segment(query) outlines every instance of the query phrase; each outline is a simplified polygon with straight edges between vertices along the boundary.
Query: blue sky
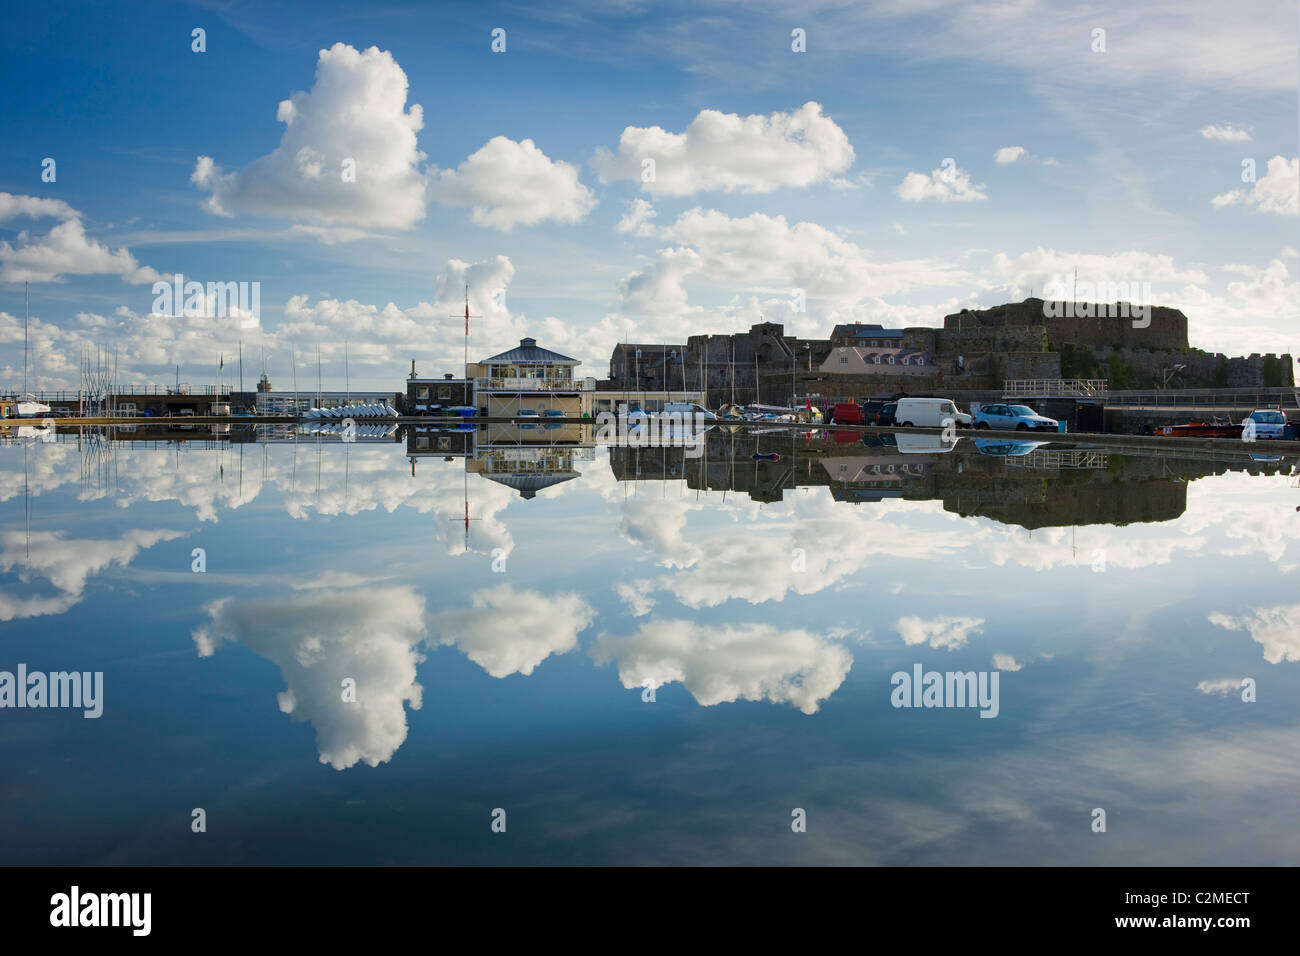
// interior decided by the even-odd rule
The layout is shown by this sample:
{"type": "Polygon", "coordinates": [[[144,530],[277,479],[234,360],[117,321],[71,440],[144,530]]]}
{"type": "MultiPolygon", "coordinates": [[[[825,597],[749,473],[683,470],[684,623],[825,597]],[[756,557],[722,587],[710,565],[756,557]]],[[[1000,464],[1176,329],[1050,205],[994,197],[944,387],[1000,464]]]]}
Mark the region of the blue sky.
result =
{"type": "Polygon", "coordinates": [[[934,326],[956,308],[1019,299],[1079,270],[1080,281],[1150,283],[1153,300],[1188,312],[1193,344],[1234,354],[1300,348],[1296,3],[1092,3],[919,3],[572,3],[563,13],[492,4],[137,4],[113,11],[79,3],[14,12],[0,46],[0,75],[12,104],[0,122],[0,384],[15,388],[22,379],[23,279],[32,281],[32,386],[75,386],[81,345],[115,345],[124,383],[169,381],[178,363],[184,380],[208,383],[243,339],[249,387],[263,352],[273,381],[287,387],[293,348],[303,377],[319,343],[328,380],[340,385],[346,340],[354,388],[397,389],[413,357],[429,373],[457,369],[463,344],[459,310],[467,282],[476,319],[471,358],[507,348],[525,334],[582,359],[599,376],[616,341],[677,341],[694,332],[740,330],[764,316],[812,337],[847,319],[934,326]],[[179,273],[202,282],[260,282],[260,325],[247,329],[229,315],[154,316],[153,281],[179,273]],[[644,159],[656,159],[654,182],[641,180],[644,159]],[[804,30],[806,52],[792,51],[793,30],[804,30]],[[356,181],[342,181],[344,160],[355,159],[356,181]],[[193,29],[204,29],[205,52],[193,52],[193,29]],[[806,312],[793,308],[793,290],[806,290],[806,312]],[[55,159],[55,181],[42,181],[45,158],[55,159]],[[496,28],[505,31],[505,52],[491,51],[496,28]],[[1245,159],[1255,161],[1255,182],[1242,182],[1245,159]]]}

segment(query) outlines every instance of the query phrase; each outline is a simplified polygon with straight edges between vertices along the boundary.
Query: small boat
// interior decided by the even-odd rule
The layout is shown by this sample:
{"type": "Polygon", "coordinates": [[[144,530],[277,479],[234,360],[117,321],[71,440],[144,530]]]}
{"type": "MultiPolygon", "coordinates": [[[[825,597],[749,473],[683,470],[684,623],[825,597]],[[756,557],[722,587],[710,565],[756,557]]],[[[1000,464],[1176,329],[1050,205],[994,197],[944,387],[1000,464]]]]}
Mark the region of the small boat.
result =
{"type": "MultiPolygon", "coordinates": [[[[528,409],[520,408],[516,414],[516,418],[535,419],[539,417],[536,409],[528,409]]],[[[533,422],[520,422],[517,426],[521,429],[534,429],[538,426],[533,422]]]]}
{"type": "Polygon", "coordinates": [[[751,456],[754,461],[780,461],[781,457],[779,453],[756,453],[751,456]]]}
{"type": "Polygon", "coordinates": [[[35,418],[48,417],[51,412],[51,406],[37,401],[32,394],[23,395],[23,399],[17,402],[14,407],[16,417],[23,418],[35,418]]]}
{"type": "Polygon", "coordinates": [[[1237,424],[1214,422],[1208,423],[1199,422],[1168,426],[1157,426],[1153,434],[1163,437],[1231,438],[1241,438],[1243,425],[1237,424]]]}
{"type": "Polygon", "coordinates": [[[543,414],[547,417],[554,417],[552,418],[564,417],[565,414],[563,410],[551,408],[553,409],[547,409],[543,414]]]}
{"type": "Polygon", "coordinates": [[[445,406],[442,410],[443,415],[447,416],[462,417],[474,417],[476,414],[476,410],[473,406],[457,405],[445,406]]]}

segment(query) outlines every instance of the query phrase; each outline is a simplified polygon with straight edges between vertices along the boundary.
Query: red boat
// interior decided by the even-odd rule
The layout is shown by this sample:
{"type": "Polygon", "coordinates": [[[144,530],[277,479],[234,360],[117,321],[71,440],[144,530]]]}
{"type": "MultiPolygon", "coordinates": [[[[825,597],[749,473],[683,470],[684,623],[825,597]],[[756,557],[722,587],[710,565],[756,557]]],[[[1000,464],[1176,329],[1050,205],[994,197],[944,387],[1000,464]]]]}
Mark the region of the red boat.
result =
{"type": "Polygon", "coordinates": [[[1221,423],[1188,423],[1177,425],[1156,427],[1154,434],[1159,436],[1170,437],[1228,438],[1241,438],[1243,428],[1242,424],[1221,423]]]}

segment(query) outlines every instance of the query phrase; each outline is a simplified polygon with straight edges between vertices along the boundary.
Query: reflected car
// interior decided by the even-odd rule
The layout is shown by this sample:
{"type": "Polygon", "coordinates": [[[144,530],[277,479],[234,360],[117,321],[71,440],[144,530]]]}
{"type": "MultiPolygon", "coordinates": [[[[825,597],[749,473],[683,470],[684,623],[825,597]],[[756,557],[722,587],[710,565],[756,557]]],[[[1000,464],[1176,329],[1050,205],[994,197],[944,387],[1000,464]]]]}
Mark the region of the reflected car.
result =
{"type": "Polygon", "coordinates": [[[904,454],[941,454],[951,452],[956,446],[959,439],[954,438],[949,439],[939,434],[896,434],[894,438],[897,451],[904,454]]]}
{"type": "Polygon", "coordinates": [[[1039,414],[1026,405],[1013,405],[993,403],[980,406],[974,417],[974,427],[978,429],[1013,430],[1059,431],[1059,421],[1039,414]]]}
{"type": "Polygon", "coordinates": [[[975,439],[975,445],[980,454],[988,456],[1005,457],[1012,457],[1027,454],[1044,445],[1048,442],[987,439],[975,439]]]}

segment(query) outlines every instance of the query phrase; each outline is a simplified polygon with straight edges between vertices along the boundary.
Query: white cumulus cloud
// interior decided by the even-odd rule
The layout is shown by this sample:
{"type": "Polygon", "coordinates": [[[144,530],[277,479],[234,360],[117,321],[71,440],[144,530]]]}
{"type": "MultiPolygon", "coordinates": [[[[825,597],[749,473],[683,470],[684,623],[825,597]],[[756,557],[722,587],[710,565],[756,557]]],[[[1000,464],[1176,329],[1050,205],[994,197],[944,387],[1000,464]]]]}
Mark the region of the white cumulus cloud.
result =
{"type": "Polygon", "coordinates": [[[930,175],[910,171],[896,190],[896,194],[905,201],[917,202],[930,199],[942,202],[983,200],[988,196],[982,191],[984,186],[972,184],[969,172],[954,165],[949,165],[934,169],[930,175]]]}
{"type": "Polygon", "coordinates": [[[211,157],[199,156],[190,181],[209,195],[203,206],[215,214],[268,213],[323,224],[341,224],[359,227],[408,228],[425,216],[425,179],[420,167],[425,155],[418,149],[417,134],[424,124],[420,105],[406,106],[408,78],[389,52],[372,47],[362,52],[344,43],[320,51],[312,91],[295,93],[280,103],[275,118],[286,125],[279,146],[239,171],[224,171],[211,157]]]}
{"type": "Polygon", "coordinates": [[[793,112],[743,116],[703,109],[682,133],[672,133],[660,127],[626,127],[621,136],[616,154],[600,148],[590,162],[604,180],[639,180],[644,191],[659,196],[683,196],[706,190],[763,194],[784,187],[804,187],[823,181],[850,168],[856,156],[845,132],[822,112],[822,105],[811,100],[793,112]],[[653,160],[653,176],[649,176],[646,160],[653,160]]]}
{"type": "Polygon", "coordinates": [[[1223,142],[1242,142],[1252,140],[1250,131],[1234,126],[1231,122],[1220,125],[1211,124],[1204,127],[1200,131],[1200,135],[1207,140],[1223,142]]]}
{"type": "Polygon", "coordinates": [[[87,235],[79,212],[63,201],[0,192],[0,223],[19,216],[36,219],[55,218],[61,220],[42,235],[33,236],[25,231],[19,233],[16,244],[0,240],[0,282],[41,282],[62,281],[67,275],[119,275],[125,281],[135,284],[148,284],[163,278],[162,274],[147,266],[142,266],[125,247],[112,249],[87,235]]]}
{"type": "Polygon", "coordinates": [[[430,180],[430,197],[443,204],[470,207],[475,223],[509,232],[516,225],[530,225],[549,220],[576,224],[597,204],[589,189],[579,181],[577,167],[565,162],[552,160],[529,139],[518,142],[497,135],[471,155],[455,169],[432,173],[430,180]]]}
{"type": "Polygon", "coordinates": [[[1259,211],[1280,215],[1293,216],[1300,215],[1300,158],[1288,159],[1279,155],[1268,160],[1266,173],[1247,189],[1230,191],[1212,198],[1211,203],[1216,209],[1232,205],[1254,205],[1259,211]]]}

